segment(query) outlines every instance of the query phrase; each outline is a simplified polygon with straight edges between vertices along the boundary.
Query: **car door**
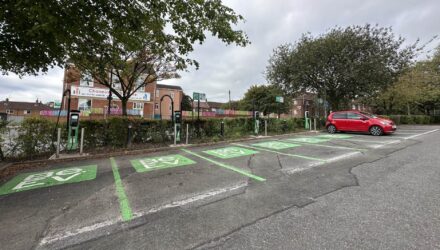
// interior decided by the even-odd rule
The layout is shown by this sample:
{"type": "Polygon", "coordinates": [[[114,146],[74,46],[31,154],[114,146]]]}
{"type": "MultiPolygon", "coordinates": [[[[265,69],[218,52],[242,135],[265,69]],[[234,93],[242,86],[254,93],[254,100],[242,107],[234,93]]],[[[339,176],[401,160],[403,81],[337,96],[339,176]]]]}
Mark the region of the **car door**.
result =
{"type": "Polygon", "coordinates": [[[336,112],[338,113],[334,113],[332,117],[332,123],[336,126],[337,130],[342,131],[346,130],[347,125],[346,127],[347,113],[345,112],[336,112]]]}
{"type": "Polygon", "coordinates": [[[347,130],[352,131],[368,131],[368,118],[358,113],[354,112],[348,112],[347,115],[347,130]]]}

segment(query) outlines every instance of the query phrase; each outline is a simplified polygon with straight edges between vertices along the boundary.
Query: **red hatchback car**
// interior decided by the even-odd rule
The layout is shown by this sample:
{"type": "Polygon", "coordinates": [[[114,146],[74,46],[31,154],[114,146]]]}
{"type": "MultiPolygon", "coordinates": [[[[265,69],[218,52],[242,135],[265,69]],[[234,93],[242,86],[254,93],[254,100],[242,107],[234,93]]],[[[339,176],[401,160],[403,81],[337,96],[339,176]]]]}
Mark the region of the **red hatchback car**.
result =
{"type": "Polygon", "coordinates": [[[387,134],[392,133],[396,130],[396,126],[393,121],[388,119],[382,118],[376,116],[365,112],[361,112],[356,110],[352,110],[348,111],[344,111],[332,112],[328,117],[326,123],[326,128],[329,133],[334,133],[338,131],[367,132],[375,136],[379,136],[383,134],[387,134]]]}

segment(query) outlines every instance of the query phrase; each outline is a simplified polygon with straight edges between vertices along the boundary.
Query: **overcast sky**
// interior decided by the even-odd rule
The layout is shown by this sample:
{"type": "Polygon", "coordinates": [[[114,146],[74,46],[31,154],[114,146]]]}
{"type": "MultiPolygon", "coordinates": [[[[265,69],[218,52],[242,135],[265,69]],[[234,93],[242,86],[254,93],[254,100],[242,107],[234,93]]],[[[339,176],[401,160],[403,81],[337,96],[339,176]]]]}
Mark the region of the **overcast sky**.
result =
{"type": "MultiPolygon", "coordinates": [[[[253,0],[249,1],[235,0],[223,1],[247,20],[238,27],[246,32],[252,43],[246,47],[226,46],[216,39],[210,37],[202,46],[195,46],[195,50],[190,56],[200,62],[200,69],[196,70],[190,67],[189,72],[182,72],[180,79],[169,80],[161,83],[180,85],[188,95],[194,91],[206,93],[209,101],[228,101],[228,90],[231,90],[231,96],[233,100],[240,99],[248,87],[252,85],[265,83],[264,71],[269,57],[275,47],[288,42],[295,42],[304,33],[309,32],[316,36],[335,26],[362,25],[369,23],[393,28],[395,34],[405,37],[408,43],[413,43],[419,37],[423,43],[440,33],[440,0],[269,0],[253,0]]],[[[0,100],[7,98],[16,101],[34,101],[38,99],[45,101],[61,100],[63,70],[58,68],[49,71],[46,75],[35,77],[25,77],[21,79],[14,75],[0,76],[0,100]]],[[[439,39],[429,46],[431,48],[439,44],[439,39]]]]}

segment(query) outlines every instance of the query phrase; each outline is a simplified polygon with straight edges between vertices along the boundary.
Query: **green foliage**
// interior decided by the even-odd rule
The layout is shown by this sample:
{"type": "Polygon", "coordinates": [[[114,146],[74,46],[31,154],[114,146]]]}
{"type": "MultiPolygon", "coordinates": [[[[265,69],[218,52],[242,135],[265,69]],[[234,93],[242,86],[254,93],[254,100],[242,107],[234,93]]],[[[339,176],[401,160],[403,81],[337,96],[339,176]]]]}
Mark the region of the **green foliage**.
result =
{"type": "Polygon", "coordinates": [[[33,158],[39,155],[44,155],[50,153],[52,150],[52,144],[53,134],[55,127],[55,123],[49,120],[41,118],[28,118],[23,121],[18,131],[18,136],[16,140],[18,152],[19,155],[26,158],[33,158]]]}
{"type": "Polygon", "coordinates": [[[282,90],[276,86],[272,85],[253,85],[248,89],[243,98],[240,102],[239,108],[242,110],[252,110],[254,105],[256,111],[260,111],[265,114],[276,113],[287,113],[290,109],[290,98],[284,98],[284,103],[276,103],[276,96],[284,96],[282,90]]]}
{"type": "Polygon", "coordinates": [[[193,110],[192,103],[190,96],[189,96],[185,94],[183,94],[183,98],[181,104],[182,105],[181,109],[184,111],[191,111],[193,110]]]}
{"type": "Polygon", "coordinates": [[[377,96],[371,99],[371,106],[374,106],[379,113],[394,114],[409,114],[420,113],[428,115],[435,109],[440,109],[440,47],[438,47],[437,51],[432,59],[418,62],[406,72],[400,76],[398,80],[377,96]]]}
{"type": "Polygon", "coordinates": [[[351,26],[344,28],[334,28],[327,33],[316,37],[306,34],[301,37],[295,44],[288,44],[282,45],[275,49],[267,67],[266,76],[269,82],[281,87],[286,94],[293,95],[308,91],[316,92],[318,96],[330,102],[332,110],[338,110],[346,107],[351,100],[364,97],[368,97],[394,82],[400,73],[410,64],[416,53],[416,44],[402,49],[404,38],[395,38],[390,28],[382,28],[375,26],[366,25],[364,26],[351,26]]]}
{"type": "Polygon", "coordinates": [[[4,157],[5,159],[4,153],[2,149],[2,146],[4,142],[4,138],[3,137],[6,132],[8,123],[7,121],[0,120],[0,160],[4,160],[4,157]]]}
{"type": "Polygon", "coordinates": [[[235,30],[231,27],[237,24],[244,18],[218,0],[172,0],[106,1],[77,1],[37,0],[33,1],[4,1],[0,6],[0,19],[1,27],[0,46],[1,50],[0,69],[4,72],[10,71],[19,74],[36,74],[40,71],[46,71],[55,65],[62,66],[66,63],[66,58],[93,57],[98,54],[102,55],[102,61],[118,66],[115,60],[108,60],[120,55],[127,56],[126,52],[141,51],[147,43],[151,52],[155,53],[179,54],[173,58],[181,69],[187,64],[198,63],[185,57],[193,48],[193,43],[203,43],[209,33],[228,44],[233,43],[245,46],[248,42],[246,35],[240,30],[235,30]]]}
{"type": "Polygon", "coordinates": [[[397,125],[402,124],[430,124],[435,123],[437,122],[436,117],[433,117],[425,115],[390,115],[389,118],[394,121],[397,125]]]}

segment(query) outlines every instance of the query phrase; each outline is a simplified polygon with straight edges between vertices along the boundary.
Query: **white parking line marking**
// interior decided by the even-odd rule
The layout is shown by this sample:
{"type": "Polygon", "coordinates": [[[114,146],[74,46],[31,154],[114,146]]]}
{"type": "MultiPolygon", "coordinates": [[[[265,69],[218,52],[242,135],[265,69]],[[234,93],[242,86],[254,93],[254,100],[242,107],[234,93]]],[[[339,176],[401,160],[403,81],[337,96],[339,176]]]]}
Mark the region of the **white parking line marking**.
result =
{"type": "Polygon", "coordinates": [[[423,135],[438,131],[440,129],[436,129],[434,130],[428,131],[424,133],[419,134],[407,137],[404,139],[409,139],[417,137],[423,135]]]}
{"type": "Polygon", "coordinates": [[[358,142],[373,143],[377,143],[384,144],[391,143],[400,142],[400,140],[382,141],[372,140],[367,140],[351,139],[342,139],[338,141],[351,141],[358,142]]]}

